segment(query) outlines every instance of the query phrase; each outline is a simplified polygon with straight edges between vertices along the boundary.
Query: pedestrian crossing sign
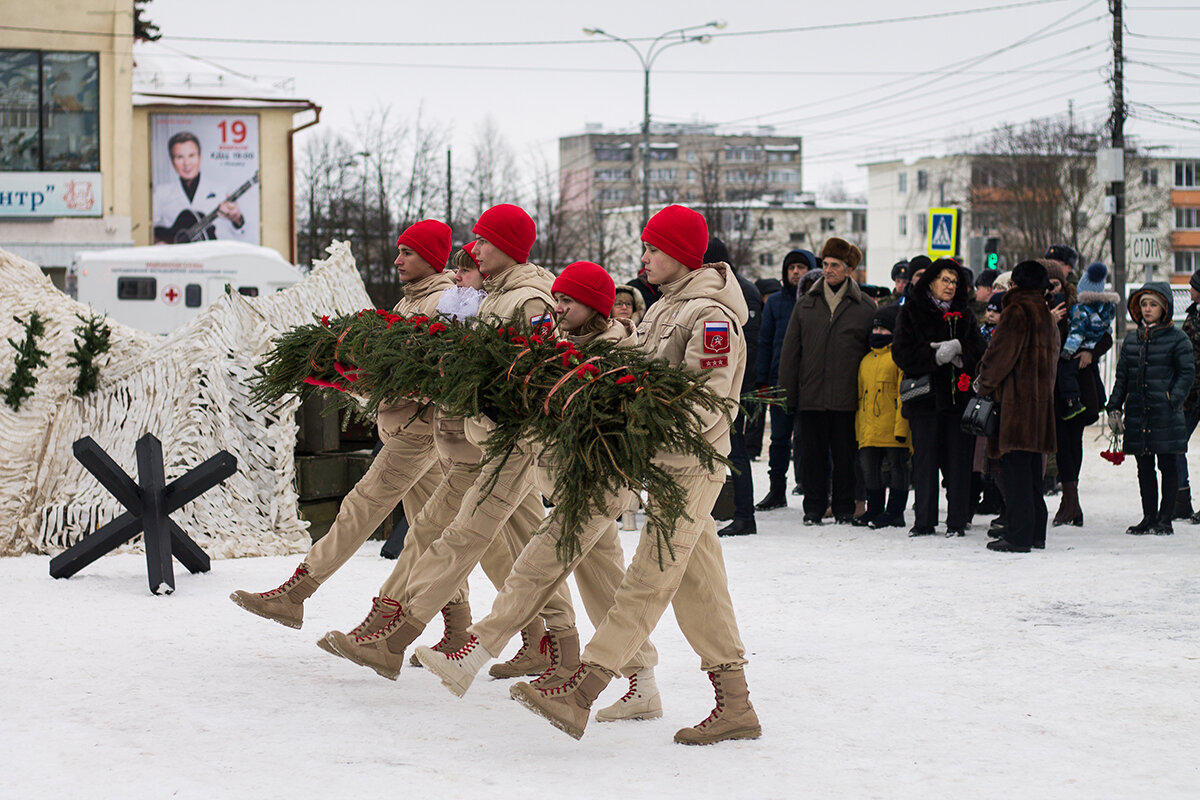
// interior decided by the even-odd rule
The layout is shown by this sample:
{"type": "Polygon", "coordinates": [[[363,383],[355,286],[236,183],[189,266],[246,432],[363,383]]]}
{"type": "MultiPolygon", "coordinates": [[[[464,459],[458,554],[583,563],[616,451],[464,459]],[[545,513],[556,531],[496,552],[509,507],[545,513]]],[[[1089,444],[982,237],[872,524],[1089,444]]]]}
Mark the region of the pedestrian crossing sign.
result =
{"type": "Polygon", "coordinates": [[[951,208],[930,208],[928,218],[926,251],[930,258],[935,260],[944,257],[953,257],[958,254],[959,236],[959,210],[951,208]]]}

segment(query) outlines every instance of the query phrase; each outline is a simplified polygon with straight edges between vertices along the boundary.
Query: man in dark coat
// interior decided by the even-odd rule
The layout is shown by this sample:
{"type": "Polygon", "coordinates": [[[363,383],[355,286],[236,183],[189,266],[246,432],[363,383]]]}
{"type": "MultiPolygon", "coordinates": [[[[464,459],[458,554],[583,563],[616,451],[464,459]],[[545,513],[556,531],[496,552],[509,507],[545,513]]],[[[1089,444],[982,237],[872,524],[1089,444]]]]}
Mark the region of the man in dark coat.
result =
{"type": "MultiPolygon", "coordinates": [[[[808,250],[798,249],[789,252],[782,261],[782,289],[768,299],[764,306],[759,336],[756,386],[762,389],[777,389],[781,353],[785,337],[796,300],[797,288],[805,273],[818,268],[817,257],[808,250]]],[[[758,511],[765,511],[787,506],[786,493],[787,473],[792,462],[792,440],[795,417],[785,406],[776,404],[769,407],[772,432],[768,453],[770,485],[769,493],[755,506],[758,511]]]]}
{"type": "Polygon", "coordinates": [[[1004,536],[987,544],[989,550],[1008,552],[1029,552],[1032,547],[1044,548],[1047,523],[1047,510],[1041,489],[1042,455],[1056,451],[1054,385],[1061,342],[1058,327],[1049,311],[1044,293],[1049,284],[1047,269],[1035,260],[1018,263],[1012,274],[1013,287],[1005,295],[1001,317],[981,361],[976,385],[978,394],[998,400],[1001,409],[999,435],[988,440],[988,457],[1000,459],[1000,477],[1007,513],[1004,536]]]}
{"type": "Polygon", "coordinates": [[[860,361],[869,349],[868,341],[877,304],[862,292],[850,276],[863,258],[860,249],[839,237],[831,237],[821,250],[823,277],[796,301],[782,346],[779,369],[779,386],[787,392],[787,407],[798,412],[802,446],[803,521],[807,525],[820,524],[830,500],[830,465],[832,461],[832,509],[836,522],[850,524],[854,510],[854,461],[857,450],[854,421],[858,398],[857,377],[860,361]]]}
{"type": "MultiPolygon", "coordinates": [[[[719,536],[756,534],[756,523],[754,515],[753,486],[749,455],[746,442],[747,415],[740,409],[731,431],[729,456],[734,468],[732,479],[734,499],[734,515],[731,523],[717,532],[719,536]]],[[[747,304],[749,316],[742,329],[746,346],[746,365],[741,390],[743,395],[754,390],[755,382],[754,370],[749,366],[756,363],[759,335],[763,306],[761,295],[753,282],[740,275],[725,244],[718,238],[712,238],[704,255],[703,263],[726,263],[732,269],[747,304]]]]}

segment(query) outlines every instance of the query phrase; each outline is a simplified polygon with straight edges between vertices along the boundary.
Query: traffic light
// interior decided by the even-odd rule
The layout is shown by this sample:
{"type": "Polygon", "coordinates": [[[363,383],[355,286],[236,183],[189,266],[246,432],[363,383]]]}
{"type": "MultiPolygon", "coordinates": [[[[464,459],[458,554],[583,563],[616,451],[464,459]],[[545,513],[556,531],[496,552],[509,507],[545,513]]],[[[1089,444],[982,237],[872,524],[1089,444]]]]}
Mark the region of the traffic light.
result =
{"type": "Polygon", "coordinates": [[[998,237],[987,237],[984,243],[984,251],[985,269],[995,270],[999,269],[1000,259],[998,252],[1000,241],[998,237]]]}

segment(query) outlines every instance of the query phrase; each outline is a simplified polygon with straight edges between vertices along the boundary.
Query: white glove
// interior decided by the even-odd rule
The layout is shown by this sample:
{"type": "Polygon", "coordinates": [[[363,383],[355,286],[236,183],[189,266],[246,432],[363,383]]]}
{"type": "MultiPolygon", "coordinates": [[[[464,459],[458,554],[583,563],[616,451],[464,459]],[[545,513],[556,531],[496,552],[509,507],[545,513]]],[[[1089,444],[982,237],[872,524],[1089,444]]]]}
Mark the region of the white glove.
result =
{"type": "Polygon", "coordinates": [[[1123,418],[1123,413],[1118,410],[1108,412],[1108,426],[1113,433],[1117,435],[1122,435],[1124,431],[1123,418]]]}
{"type": "Polygon", "coordinates": [[[930,343],[930,347],[935,350],[935,360],[938,365],[944,365],[953,361],[958,367],[962,367],[961,351],[962,353],[962,346],[960,341],[956,339],[946,340],[948,341],[930,343]]]}

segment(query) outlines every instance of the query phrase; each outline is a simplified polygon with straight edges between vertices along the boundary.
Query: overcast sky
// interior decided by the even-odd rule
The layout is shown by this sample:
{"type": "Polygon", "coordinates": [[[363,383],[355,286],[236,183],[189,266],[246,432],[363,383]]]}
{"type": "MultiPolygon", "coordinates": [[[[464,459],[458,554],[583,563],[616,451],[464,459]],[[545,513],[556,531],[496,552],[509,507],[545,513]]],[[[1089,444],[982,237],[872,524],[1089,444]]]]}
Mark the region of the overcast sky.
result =
{"type": "MultiPolygon", "coordinates": [[[[284,5],[227,0],[152,0],[147,15],[161,28],[164,43],[264,79],[294,78],[295,92],[324,107],[320,129],[348,132],[375,107],[391,106],[395,113],[417,113],[452,127],[463,162],[478,121],[490,114],[518,153],[540,148],[557,159],[557,137],[582,131],[585,123],[602,123],[607,130],[640,126],[643,72],[636,54],[623,44],[583,35],[582,27],[598,27],[623,38],[652,37],[669,30],[720,20],[729,23],[708,44],[690,43],[666,50],[653,64],[650,109],[655,121],[720,123],[729,131],[774,124],[777,133],[804,136],[804,189],[816,190],[840,178],[850,190],[865,190],[865,161],[943,152],[949,139],[1040,116],[1066,113],[1070,102],[1080,121],[1101,121],[1109,115],[1112,23],[1106,0],[984,0],[974,3],[927,0],[818,3],[783,0],[678,3],[620,0],[599,3],[459,1],[419,3],[367,0],[334,3],[294,0],[284,5]]],[[[1149,144],[1174,146],[1195,157],[1200,148],[1200,0],[1144,0],[1126,5],[1127,101],[1133,103],[1126,131],[1149,144]]]]}

